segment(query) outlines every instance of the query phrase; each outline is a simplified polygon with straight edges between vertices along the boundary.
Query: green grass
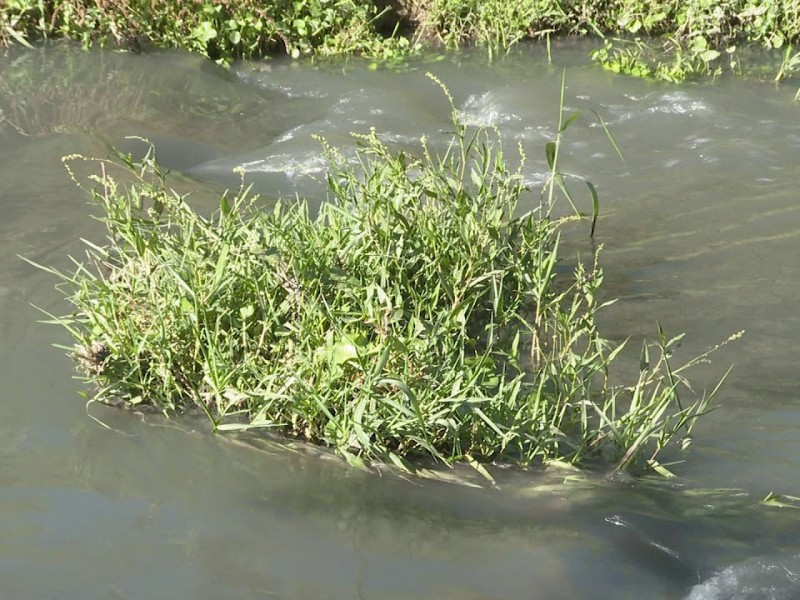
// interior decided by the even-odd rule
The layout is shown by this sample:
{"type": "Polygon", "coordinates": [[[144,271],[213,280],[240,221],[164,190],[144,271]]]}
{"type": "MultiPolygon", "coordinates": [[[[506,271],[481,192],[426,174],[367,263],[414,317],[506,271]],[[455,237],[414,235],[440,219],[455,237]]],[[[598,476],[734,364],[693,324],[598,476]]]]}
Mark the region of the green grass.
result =
{"type": "MultiPolygon", "coordinates": [[[[227,63],[236,59],[285,53],[292,57],[358,54],[394,63],[420,51],[425,41],[451,48],[474,44],[486,47],[491,55],[505,52],[520,41],[561,36],[592,36],[602,39],[592,58],[601,66],[616,72],[671,81],[716,76],[724,72],[747,72],[751,70],[744,47],[764,47],[783,57],[769,79],[790,77],[800,66],[800,7],[796,0],[684,0],[612,0],[601,2],[594,0],[401,0],[391,3],[368,0],[301,0],[270,2],[217,0],[122,0],[102,3],[83,0],[8,0],[0,5],[0,45],[18,44],[29,45],[42,40],[63,38],[80,41],[84,46],[120,46],[137,51],[148,46],[182,48],[227,63]]],[[[759,69],[763,61],[757,61],[751,68],[759,69]]]]}
{"type": "Polygon", "coordinates": [[[226,1],[188,0],[119,0],[111,2],[96,2],[84,0],[8,0],[0,5],[0,45],[17,44],[28,45],[42,40],[64,38],[78,41],[85,46],[119,46],[137,51],[148,46],[180,48],[199,53],[221,62],[229,62],[236,58],[261,56],[271,54],[287,54],[295,58],[308,55],[352,54],[357,53],[388,59],[410,52],[409,41],[392,30],[385,31],[386,12],[370,0],[302,0],[267,2],[255,0],[226,1]]]}
{"type": "Polygon", "coordinates": [[[451,99],[454,134],[445,150],[435,151],[423,137],[418,155],[392,151],[373,133],[361,137],[355,164],[322,142],[329,161],[328,200],[314,216],[305,201],[279,202],[268,210],[245,188],[221,198],[218,212],[206,217],[193,210],[187,198],[171,190],[152,153],[136,163],[128,155],[112,161],[91,159],[100,169],[88,186],[109,232],[103,244],[87,243],[87,257],[66,273],[53,271],[74,312],[51,320],[67,328],[76,342],[71,350],[99,401],[151,406],[167,414],[189,410],[204,410],[214,431],[262,428],[332,447],[354,464],[381,459],[412,470],[415,458],[427,457],[448,463],[465,460],[486,474],[481,464],[492,461],[602,463],[614,468],[667,470],[657,461],[661,451],[684,437],[708,407],[712,394],[685,402],[683,370],[707,356],[676,369],[668,359],[681,338],[667,340],[662,331],[654,347],[643,349],[639,378],[627,386],[611,386],[608,377],[622,347],[612,349],[597,329],[598,294],[604,276],[596,261],[578,264],[572,276],[557,275],[560,221],[551,217],[551,207],[567,190],[558,165],[560,138],[575,118],[561,113],[558,138],[546,146],[552,173],[538,208],[521,213],[523,155],[514,169],[493,132],[462,127],[451,99]]]}

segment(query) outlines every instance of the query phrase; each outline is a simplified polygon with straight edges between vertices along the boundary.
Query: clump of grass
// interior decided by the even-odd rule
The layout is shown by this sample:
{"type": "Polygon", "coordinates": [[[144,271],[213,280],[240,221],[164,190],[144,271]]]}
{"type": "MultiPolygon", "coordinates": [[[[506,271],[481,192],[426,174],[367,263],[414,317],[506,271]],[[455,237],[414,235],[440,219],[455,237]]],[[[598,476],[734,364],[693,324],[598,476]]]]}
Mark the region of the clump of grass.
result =
{"type": "MultiPolygon", "coordinates": [[[[315,216],[304,201],[279,202],[267,212],[245,188],[221,198],[218,212],[207,218],[192,209],[186,197],[170,190],[152,152],[142,160],[101,161],[91,192],[109,232],[105,245],[88,244],[88,257],[70,273],[54,272],[75,312],[53,320],[70,330],[86,381],[96,385],[95,400],[152,406],[166,414],[200,407],[217,431],[263,428],[330,446],[356,465],[375,458],[412,469],[410,459],[424,455],[448,463],[464,459],[486,474],[481,463],[503,459],[525,465],[549,459],[583,464],[600,458],[619,468],[663,468],[655,459],[664,448],[691,429],[713,395],[682,403],[682,371],[669,366],[669,357],[678,340],[659,339],[657,360],[651,362],[646,348],[639,379],[628,387],[610,387],[608,369],[618,354],[600,334],[595,323],[602,272],[597,263],[578,265],[572,278],[557,275],[560,222],[548,212],[564,181],[557,167],[558,142],[546,147],[552,176],[540,208],[519,215],[523,185],[520,168],[510,168],[502,146],[491,131],[463,127],[453,107],[453,139],[444,151],[435,152],[423,138],[418,156],[389,149],[374,132],[360,137],[356,163],[350,163],[334,148],[323,146],[330,163],[327,201],[315,216]]],[[[573,118],[560,127],[559,138],[573,118]]]]}
{"type": "Polygon", "coordinates": [[[137,52],[148,46],[180,48],[199,53],[220,62],[229,63],[234,59],[285,53],[295,58],[311,54],[327,55],[360,53],[389,60],[415,51],[408,40],[397,34],[403,20],[388,7],[381,8],[370,0],[306,0],[291,2],[261,2],[253,0],[210,2],[203,0],[166,0],[99,2],[83,0],[15,0],[0,3],[0,46],[15,43],[30,47],[32,42],[54,38],[64,38],[79,41],[85,46],[122,46],[137,52]]]}
{"type": "MultiPolygon", "coordinates": [[[[604,37],[604,45],[592,53],[593,60],[615,72],[676,82],[699,77],[715,77],[726,71],[738,73],[749,71],[740,49],[764,47],[784,54],[775,76],[778,80],[798,72],[797,45],[800,40],[800,11],[796,0],[730,0],[725,2],[657,0],[615,0],[607,3],[594,0],[398,0],[300,0],[291,2],[168,0],[97,2],[85,0],[8,0],[0,3],[0,47],[17,44],[27,46],[44,40],[63,38],[79,41],[85,46],[121,46],[137,52],[150,46],[189,49],[225,64],[237,59],[285,54],[294,57],[360,54],[394,67],[424,48],[423,40],[455,48],[468,44],[482,45],[492,55],[507,51],[521,41],[571,35],[604,37]]],[[[764,60],[759,58],[754,65],[759,72],[764,60]]]]}

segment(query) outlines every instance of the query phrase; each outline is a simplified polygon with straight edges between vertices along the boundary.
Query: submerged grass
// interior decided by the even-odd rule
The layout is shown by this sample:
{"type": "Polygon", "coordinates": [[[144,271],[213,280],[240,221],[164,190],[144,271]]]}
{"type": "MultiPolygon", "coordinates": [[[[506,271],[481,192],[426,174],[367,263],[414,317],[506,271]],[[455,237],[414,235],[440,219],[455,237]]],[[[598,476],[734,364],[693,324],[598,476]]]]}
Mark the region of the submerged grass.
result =
{"type": "MultiPolygon", "coordinates": [[[[600,459],[619,469],[654,468],[668,474],[657,458],[662,450],[690,431],[716,391],[687,403],[680,396],[688,386],[681,372],[707,355],[674,369],[668,360],[679,339],[660,337],[654,350],[644,347],[638,380],[623,388],[609,385],[609,369],[621,348],[612,349],[594,324],[603,272],[596,263],[576,267],[573,278],[557,276],[560,222],[548,212],[565,181],[558,171],[558,140],[573,118],[563,119],[557,142],[547,145],[551,177],[539,208],[519,215],[523,185],[520,169],[509,168],[501,143],[491,131],[462,127],[451,99],[454,134],[446,151],[434,152],[423,137],[419,156],[390,150],[374,132],[357,138],[360,146],[355,164],[323,143],[329,161],[328,200],[314,216],[305,201],[279,202],[270,211],[262,210],[246,188],[221,198],[218,212],[208,218],[193,210],[185,197],[171,190],[152,153],[135,163],[128,155],[116,161],[96,160],[101,172],[91,179],[91,194],[109,231],[105,245],[88,242],[88,258],[68,273],[54,271],[75,312],[52,320],[68,329],[77,343],[72,351],[99,401],[152,406],[166,414],[199,407],[218,431],[264,428],[330,446],[356,465],[375,458],[413,469],[410,458],[426,456],[449,463],[463,459],[488,475],[480,463],[505,459],[525,465],[549,459],[581,464],[600,459]]],[[[83,157],[66,157],[68,166],[83,157]]]]}

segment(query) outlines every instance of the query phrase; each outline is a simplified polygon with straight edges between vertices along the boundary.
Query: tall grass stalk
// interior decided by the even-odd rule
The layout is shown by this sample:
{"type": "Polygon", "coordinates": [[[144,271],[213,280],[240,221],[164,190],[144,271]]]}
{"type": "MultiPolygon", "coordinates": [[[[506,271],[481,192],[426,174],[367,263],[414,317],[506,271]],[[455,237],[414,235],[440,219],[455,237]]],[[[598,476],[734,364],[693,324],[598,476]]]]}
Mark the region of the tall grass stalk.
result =
{"type": "MultiPolygon", "coordinates": [[[[262,428],[332,447],[354,465],[377,459],[411,469],[414,457],[427,456],[446,463],[464,460],[486,473],[480,463],[501,460],[523,464],[555,460],[581,464],[601,460],[619,469],[655,468],[665,472],[657,460],[664,449],[690,431],[716,391],[688,402],[681,396],[688,387],[680,369],[669,364],[677,340],[658,339],[655,362],[646,348],[638,380],[626,387],[611,387],[608,373],[619,353],[600,335],[595,320],[603,274],[598,264],[578,265],[572,277],[557,275],[560,221],[551,218],[545,205],[519,215],[524,155],[516,168],[510,167],[504,149],[492,131],[463,127],[451,99],[454,132],[447,148],[436,152],[423,137],[419,155],[393,151],[373,132],[360,137],[356,163],[349,162],[334,148],[323,145],[329,161],[328,200],[314,216],[305,201],[281,202],[264,211],[246,187],[222,197],[216,213],[206,217],[192,209],[188,198],[171,191],[152,151],[139,162],[128,156],[96,162],[102,168],[86,185],[109,232],[104,244],[87,243],[87,257],[70,272],[54,272],[74,312],[51,320],[67,328],[76,341],[72,352],[99,401],[151,406],[168,414],[191,409],[204,411],[215,431],[262,428]]],[[[558,146],[547,151],[556,174],[558,146]]],[[[69,166],[83,157],[71,156],[64,161],[69,166]]]]}

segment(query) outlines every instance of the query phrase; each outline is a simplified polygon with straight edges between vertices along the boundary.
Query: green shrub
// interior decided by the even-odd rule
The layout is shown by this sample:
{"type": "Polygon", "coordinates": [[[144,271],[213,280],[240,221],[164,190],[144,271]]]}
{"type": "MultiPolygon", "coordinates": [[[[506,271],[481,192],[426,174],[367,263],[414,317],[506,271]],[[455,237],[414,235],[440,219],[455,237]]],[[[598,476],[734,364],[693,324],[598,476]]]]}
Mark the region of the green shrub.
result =
{"type": "Polygon", "coordinates": [[[608,385],[608,369],[621,348],[611,350],[595,325],[602,274],[596,262],[576,267],[573,278],[557,275],[560,221],[548,213],[564,181],[557,164],[561,134],[575,118],[561,119],[558,138],[546,146],[552,175],[541,206],[519,215],[523,186],[520,170],[510,170],[501,145],[488,130],[467,131],[452,108],[455,133],[446,151],[434,152],[423,137],[420,156],[389,150],[374,132],[361,137],[355,165],[327,145],[329,199],[314,216],[305,202],[278,202],[270,211],[262,210],[245,189],[221,199],[219,211],[209,218],[196,213],[182,196],[169,189],[152,153],[141,160],[104,161],[91,193],[109,230],[106,246],[89,244],[88,257],[73,273],[56,273],[75,312],[53,321],[66,327],[77,341],[73,351],[100,401],[152,406],[166,413],[200,407],[217,430],[265,428],[333,447],[353,463],[379,458],[410,468],[406,458],[423,455],[447,462],[507,460],[525,464],[541,460],[610,461],[619,468],[661,467],[655,457],[706,410],[710,396],[683,405],[679,393],[685,380],[667,361],[678,340],[661,337],[655,361],[644,347],[639,379],[626,389],[608,385]]]}
{"type": "Polygon", "coordinates": [[[145,44],[191,50],[223,62],[284,52],[293,57],[321,55],[358,54],[394,62],[420,50],[421,46],[412,40],[434,40],[452,49],[465,44],[481,44],[492,54],[507,50],[522,40],[557,35],[591,35],[604,37],[604,45],[592,55],[602,66],[616,72],[673,81],[717,75],[726,70],[741,71],[737,47],[754,44],[785,53],[776,79],[787,77],[800,68],[800,53],[794,50],[800,40],[800,7],[796,0],[690,0],[686,2],[627,0],[488,0],[283,0],[268,3],[255,0],[126,0],[91,2],[84,0],[8,0],[0,5],[0,45],[15,43],[28,45],[37,40],[58,37],[78,40],[85,46],[121,45],[136,50],[145,44]]]}
{"type": "Polygon", "coordinates": [[[520,0],[483,2],[479,0],[432,0],[425,25],[432,30],[433,35],[441,40],[447,47],[455,48],[465,44],[477,43],[485,46],[493,52],[506,50],[523,39],[540,38],[551,32],[563,31],[570,18],[560,4],[551,0],[520,0]]]}
{"type": "Polygon", "coordinates": [[[314,53],[364,53],[391,58],[410,49],[407,40],[394,37],[387,39],[378,32],[377,24],[381,12],[370,0],[285,0],[267,3],[256,0],[231,1],[189,0],[124,0],[112,2],[89,2],[85,0],[58,0],[52,3],[33,0],[16,0],[0,8],[0,42],[20,41],[26,44],[41,38],[61,37],[80,41],[85,46],[121,45],[136,50],[145,42],[160,47],[183,48],[225,62],[241,57],[252,57],[281,52],[297,57],[314,53]]]}

